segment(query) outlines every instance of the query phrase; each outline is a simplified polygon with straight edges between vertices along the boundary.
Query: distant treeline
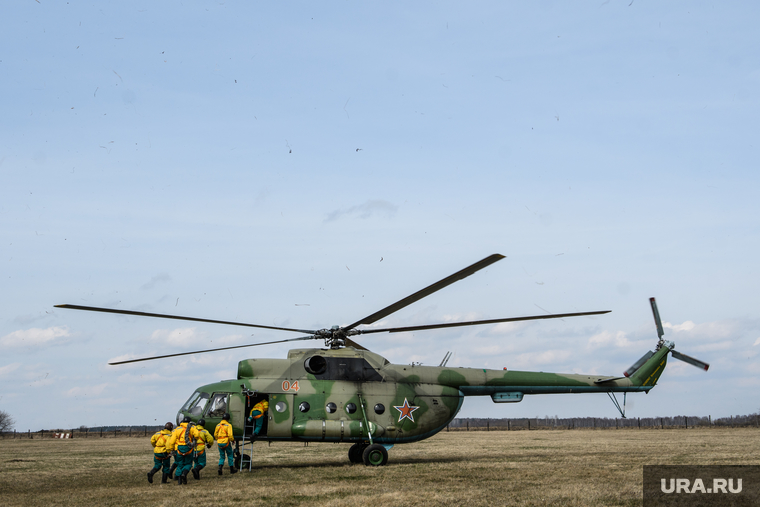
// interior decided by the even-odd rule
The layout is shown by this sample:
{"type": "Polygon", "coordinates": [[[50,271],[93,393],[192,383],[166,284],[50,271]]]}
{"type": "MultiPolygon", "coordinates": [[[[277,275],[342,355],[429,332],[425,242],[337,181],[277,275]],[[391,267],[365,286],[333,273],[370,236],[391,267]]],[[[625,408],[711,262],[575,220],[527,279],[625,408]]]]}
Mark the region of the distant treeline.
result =
{"type": "Polygon", "coordinates": [[[724,427],[760,427],[760,414],[732,416],[714,419],[710,416],[685,416],[634,418],[595,418],[591,417],[573,418],[544,417],[540,418],[457,418],[450,423],[447,429],[451,431],[463,431],[472,430],[476,431],[489,430],[499,431],[506,430],[563,429],[578,429],[639,428],[643,429],[654,428],[669,428],[724,427]]]}
{"type": "MultiPolygon", "coordinates": [[[[731,416],[714,419],[710,416],[683,416],[640,418],[562,418],[546,416],[542,418],[456,418],[447,427],[446,431],[503,431],[526,430],[565,429],[618,429],[627,428],[654,429],[679,428],[686,429],[702,427],[760,427],[760,414],[755,414],[731,416]]],[[[16,431],[0,433],[1,438],[104,438],[127,437],[147,437],[162,429],[164,425],[144,425],[142,426],[107,426],[89,427],[83,426],[73,429],[51,429],[21,432],[16,431]]]]}
{"type": "Polygon", "coordinates": [[[69,438],[99,438],[130,437],[147,437],[162,429],[164,425],[156,426],[151,425],[149,426],[109,426],[89,427],[83,426],[73,429],[50,429],[33,432],[29,430],[25,432],[11,431],[0,434],[4,438],[60,438],[64,439],[69,438]]]}

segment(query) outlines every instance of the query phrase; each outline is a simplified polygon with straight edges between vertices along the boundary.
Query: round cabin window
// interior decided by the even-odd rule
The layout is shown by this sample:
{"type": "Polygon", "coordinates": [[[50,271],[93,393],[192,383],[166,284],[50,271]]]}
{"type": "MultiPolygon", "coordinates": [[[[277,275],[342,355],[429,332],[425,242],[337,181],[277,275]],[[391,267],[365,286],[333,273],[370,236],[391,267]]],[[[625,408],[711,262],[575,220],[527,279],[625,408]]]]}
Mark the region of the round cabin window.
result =
{"type": "Polygon", "coordinates": [[[304,413],[308,412],[310,408],[310,404],[309,403],[304,401],[299,404],[299,410],[304,413]]]}
{"type": "Polygon", "coordinates": [[[326,405],[326,411],[331,414],[336,412],[337,408],[336,404],[332,402],[331,402],[326,405]]]}
{"type": "Polygon", "coordinates": [[[287,409],[287,405],[285,402],[281,401],[276,403],[275,408],[276,411],[281,413],[286,411],[287,409]]]}
{"type": "Polygon", "coordinates": [[[384,404],[379,403],[374,406],[374,410],[376,413],[377,414],[383,414],[385,410],[384,404]]]}
{"type": "Polygon", "coordinates": [[[357,406],[353,403],[348,403],[345,407],[345,409],[348,414],[352,414],[356,412],[357,408],[357,406]]]}

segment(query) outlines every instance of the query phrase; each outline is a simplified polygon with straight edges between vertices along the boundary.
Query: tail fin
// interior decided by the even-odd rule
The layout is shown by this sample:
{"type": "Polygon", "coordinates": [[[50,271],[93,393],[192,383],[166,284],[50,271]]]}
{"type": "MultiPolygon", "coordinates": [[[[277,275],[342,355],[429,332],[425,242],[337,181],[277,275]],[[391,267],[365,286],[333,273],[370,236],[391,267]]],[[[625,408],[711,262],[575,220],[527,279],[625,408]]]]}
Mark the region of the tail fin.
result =
{"type": "Polygon", "coordinates": [[[637,369],[629,377],[632,383],[637,386],[654,386],[664,370],[667,363],[668,354],[671,350],[666,343],[655,352],[637,369]]]}

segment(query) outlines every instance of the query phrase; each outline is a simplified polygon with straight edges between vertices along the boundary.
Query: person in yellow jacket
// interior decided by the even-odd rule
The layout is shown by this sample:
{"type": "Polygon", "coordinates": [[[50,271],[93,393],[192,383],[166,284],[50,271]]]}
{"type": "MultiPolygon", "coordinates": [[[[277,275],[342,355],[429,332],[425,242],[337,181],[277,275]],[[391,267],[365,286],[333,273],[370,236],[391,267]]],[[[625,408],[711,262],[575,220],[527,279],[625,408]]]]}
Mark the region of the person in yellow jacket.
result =
{"type": "Polygon", "coordinates": [[[248,423],[253,422],[254,428],[253,432],[254,436],[258,436],[262,428],[269,405],[268,400],[262,400],[257,403],[253,407],[248,418],[248,423]]]}
{"type": "Polygon", "coordinates": [[[171,453],[167,448],[168,442],[172,434],[173,424],[169,421],[163,429],[156,433],[151,438],[151,444],[154,450],[154,467],[147,474],[148,482],[153,484],[153,475],[163,468],[162,483],[168,483],[168,479],[170,474],[170,469],[171,453]]]}
{"type": "Polygon", "coordinates": [[[171,451],[176,451],[175,458],[177,465],[176,475],[178,485],[187,484],[187,476],[192,465],[192,455],[195,447],[195,443],[200,437],[200,431],[192,424],[189,416],[185,416],[183,422],[173,431],[169,440],[167,448],[171,451]]]}
{"type": "Polygon", "coordinates": [[[206,447],[210,448],[214,442],[214,438],[204,427],[206,421],[202,418],[198,420],[198,421],[195,427],[199,430],[200,435],[196,442],[195,451],[193,455],[192,465],[195,465],[191,469],[193,476],[196,480],[200,480],[200,470],[206,466],[206,447]]]}
{"type": "Polygon", "coordinates": [[[221,422],[216,427],[214,435],[220,455],[219,462],[218,475],[222,475],[225,456],[227,457],[230,469],[230,473],[233,474],[237,472],[237,470],[234,466],[234,461],[232,445],[234,441],[233,429],[230,423],[228,422],[231,417],[229,413],[225,413],[221,422]]]}

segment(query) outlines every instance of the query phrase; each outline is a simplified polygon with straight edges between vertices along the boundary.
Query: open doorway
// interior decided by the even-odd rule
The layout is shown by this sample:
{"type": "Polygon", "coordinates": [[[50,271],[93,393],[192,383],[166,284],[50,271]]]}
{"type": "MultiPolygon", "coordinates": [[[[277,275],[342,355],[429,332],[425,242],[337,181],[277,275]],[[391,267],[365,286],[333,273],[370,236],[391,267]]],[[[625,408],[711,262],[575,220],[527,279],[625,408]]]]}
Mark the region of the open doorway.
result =
{"type": "Polygon", "coordinates": [[[245,418],[245,439],[250,441],[253,437],[260,438],[267,436],[268,422],[268,409],[263,412],[259,417],[251,414],[253,410],[260,402],[265,401],[268,403],[269,399],[268,395],[260,393],[256,393],[251,396],[246,396],[245,418]],[[252,417],[252,420],[248,420],[252,417]]]}

